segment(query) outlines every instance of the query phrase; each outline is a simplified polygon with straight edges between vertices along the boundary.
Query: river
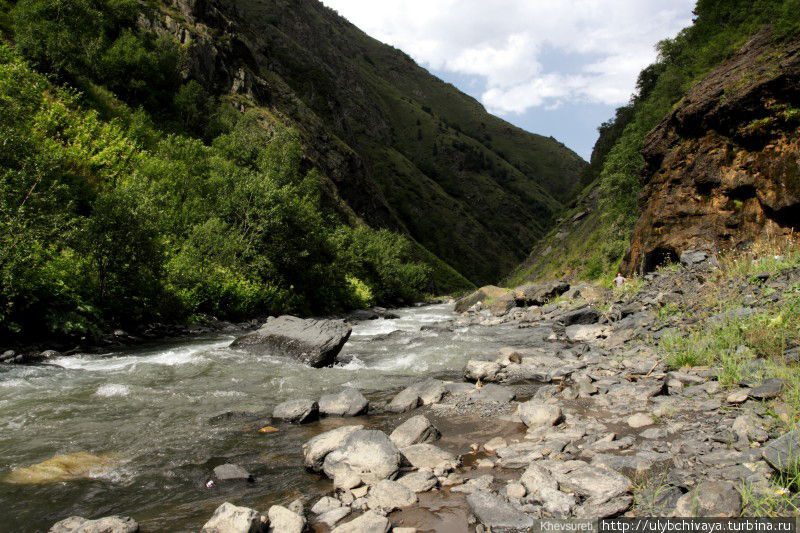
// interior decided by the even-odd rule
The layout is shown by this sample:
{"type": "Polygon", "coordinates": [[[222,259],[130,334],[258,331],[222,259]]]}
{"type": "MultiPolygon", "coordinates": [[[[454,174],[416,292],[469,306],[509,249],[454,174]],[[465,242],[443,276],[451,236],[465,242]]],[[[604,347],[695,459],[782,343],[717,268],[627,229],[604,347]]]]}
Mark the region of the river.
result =
{"type": "Polygon", "coordinates": [[[461,370],[468,359],[492,353],[509,341],[501,328],[476,327],[447,330],[421,330],[423,326],[454,318],[450,304],[396,310],[399,319],[381,319],[357,324],[333,368],[315,369],[280,358],[261,356],[228,347],[234,336],[221,336],[164,343],[101,355],[80,354],[53,360],[48,365],[0,367],[0,466],[0,531],[45,531],[55,522],[73,514],[93,518],[113,514],[133,516],[145,531],[197,531],[224,500],[264,511],[271,505],[305,495],[309,501],[331,489],[330,481],[303,470],[301,444],[312,436],[343,423],[359,423],[390,430],[399,420],[396,415],[368,416],[356,420],[327,419],[300,427],[277,423],[278,433],[259,433],[276,403],[289,399],[318,396],[350,386],[360,389],[372,402],[386,401],[401,388],[422,378],[433,377],[461,380],[461,370]],[[13,484],[3,481],[10,470],[38,463],[58,455],[78,453],[108,454],[109,465],[86,478],[55,483],[13,484]],[[239,463],[255,476],[256,482],[225,484],[205,488],[213,467],[226,462],[239,463]]]}

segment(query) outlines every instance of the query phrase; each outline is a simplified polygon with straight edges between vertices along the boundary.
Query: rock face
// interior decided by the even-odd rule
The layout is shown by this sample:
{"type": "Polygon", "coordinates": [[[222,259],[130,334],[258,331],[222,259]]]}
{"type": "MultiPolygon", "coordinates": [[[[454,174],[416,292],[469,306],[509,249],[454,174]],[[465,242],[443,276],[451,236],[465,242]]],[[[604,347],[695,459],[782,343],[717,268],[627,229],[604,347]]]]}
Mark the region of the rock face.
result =
{"type": "Polygon", "coordinates": [[[139,530],[139,524],[129,517],[111,516],[94,520],[90,520],[80,517],[70,517],[55,524],[50,528],[49,533],[137,533],[139,530]]]}
{"type": "Polygon", "coordinates": [[[340,320],[327,320],[303,319],[291,316],[282,316],[277,318],[272,318],[259,329],[235,340],[231,346],[271,355],[290,357],[316,368],[333,365],[336,356],[349,338],[352,329],[340,320]]]}
{"type": "Polygon", "coordinates": [[[259,533],[261,530],[261,517],[259,513],[253,509],[237,506],[226,502],[219,506],[215,511],[211,519],[202,527],[201,533],[259,533]]]}
{"type": "Polygon", "coordinates": [[[693,87],[677,108],[668,115],[645,140],[643,152],[646,164],[644,189],[640,197],[640,216],[635,227],[629,252],[622,269],[626,275],[639,270],[650,271],[666,261],[676,261],[685,250],[717,251],[745,246],[767,238],[778,239],[800,228],[800,142],[791,110],[796,106],[797,87],[800,82],[800,41],[775,45],[769,33],[763,32],[751,40],[742,50],[693,87]]]}

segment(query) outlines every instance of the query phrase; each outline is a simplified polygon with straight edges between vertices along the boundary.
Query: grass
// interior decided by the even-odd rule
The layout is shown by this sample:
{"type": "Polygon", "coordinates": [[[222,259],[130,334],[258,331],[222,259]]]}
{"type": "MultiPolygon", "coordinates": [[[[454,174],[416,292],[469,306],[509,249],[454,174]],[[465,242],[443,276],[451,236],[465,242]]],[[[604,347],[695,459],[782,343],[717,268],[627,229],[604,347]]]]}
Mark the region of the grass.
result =
{"type": "Polygon", "coordinates": [[[742,515],[757,517],[774,517],[797,516],[800,511],[798,504],[797,493],[800,488],[800,459],[790,459],[790,463],[787,468],[776,473],[768,482],[767,486],[754,486],[748,483],[742,484],[739,488],[742,498],[742,515]]]}

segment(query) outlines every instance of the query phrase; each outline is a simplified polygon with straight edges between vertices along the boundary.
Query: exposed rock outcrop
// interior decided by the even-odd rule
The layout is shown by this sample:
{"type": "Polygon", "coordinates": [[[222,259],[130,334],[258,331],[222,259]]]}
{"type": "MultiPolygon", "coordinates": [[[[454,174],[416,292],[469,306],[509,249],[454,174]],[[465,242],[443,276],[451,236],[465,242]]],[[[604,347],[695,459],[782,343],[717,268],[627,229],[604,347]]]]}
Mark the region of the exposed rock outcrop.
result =
{"type": "Polygon", "coordinates": [[[752,244],[789,235],[800,226],[800,111],[797,107],[800,78],[800,42],[777,44],[768,32],[762,32],[751,40],[739,53],[721,65],[694,87],[680,103],[645,139],[643,153],[646,163],[644,175],[645,186],[640,198],[640,213],[623,267],[624,272],[651,271],[664,262],[675,262],[685,250],[703,250],[710,253],[747,247],[752,244]]]}

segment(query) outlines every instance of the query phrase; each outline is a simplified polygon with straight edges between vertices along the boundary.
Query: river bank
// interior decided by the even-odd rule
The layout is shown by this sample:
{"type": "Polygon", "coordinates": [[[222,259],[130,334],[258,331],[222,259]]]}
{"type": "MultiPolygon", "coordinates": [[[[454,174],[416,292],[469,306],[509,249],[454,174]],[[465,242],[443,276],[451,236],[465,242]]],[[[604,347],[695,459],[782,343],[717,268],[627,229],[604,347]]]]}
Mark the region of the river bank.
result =
{"type": "Polygon", "coordinates": [[[279,520],[283,506],[315,531],[328,531],[323,519],[346,524],[365,511],[376,523],[438,531],[523,530],[533,518],[697,513],[705,515],[797,514],[796,494],[781,453],[793,447],[793,438],[783,437],[797,425],[798,390],[793,329],[776,351],[766,353],[752,333],[754,323],[770,334],[780,316],[791,320],[800,285],[800,270],[776,263],[757,264],[740,273],[704,261],[661,271],[613,292],[600,290],[571,291],[544,306],[504,309],[486,301],[456,315],[448,304],[396,311],[400,318],[357,324],[335,367],[315,369],[229,349],[233,335],[143,353],[71,356],[54,361],[63,368],[13,367],[14,375],[0,374],[0,404],[8,414],[0,439],[8,473],[57,455],[79,451],[110,453],[115,458],[97,472],[58,484],[0,484],[0,498],[17,526],[40,531],[71,514],[95,518],[111,514],[131,515],[145,531],[197,531],[224,502],[259,510],[252,517],[279,520]],[[369,402],[368,415],[350,418],[326,417],[301,426],[283,422],[269,415],[280,402],[305,398],[321,404],[322,396],[357,388],[369,402]],[[336,442],[309,464],[308,441],[355,424],[369,430],[336,442]],[[389,435],[413,417],[426,455],[444,459],[434,465],[389,435]],[[678,340],[689,339],[698,345],[733,327],[742,334],[724,346],[716,336],[715,358],[705,359],[678,340]],[[215,467],[236,464],[253,477],[253,482],[215,479],[215,467]],[[359,464],[364,439],[380,441],[385,458],[359,464]],[[380,470],[386,482],[368,477],[380,470]]]}

